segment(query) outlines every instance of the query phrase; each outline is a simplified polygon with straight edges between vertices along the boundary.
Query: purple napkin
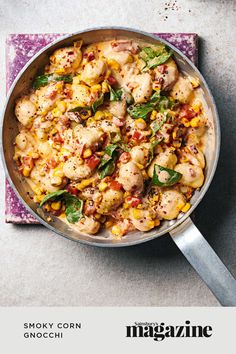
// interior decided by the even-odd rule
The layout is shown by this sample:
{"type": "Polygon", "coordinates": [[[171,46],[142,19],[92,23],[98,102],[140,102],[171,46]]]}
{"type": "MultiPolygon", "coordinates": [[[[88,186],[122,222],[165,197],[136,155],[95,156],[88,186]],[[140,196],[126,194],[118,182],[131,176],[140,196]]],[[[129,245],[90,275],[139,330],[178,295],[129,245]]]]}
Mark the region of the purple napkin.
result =
{"type": "MultiPolygon", "coordinates": [[[[6,86],[8,91],[18,73],[32,56],[33,56],[42,48],[61,36],[63,34],[12,34],[7,37],[6,44],[6,86]]],[[[5,221],[9,223],[24,224],[38,224],[38,222],[22,204],[9,184],[9,183],[6,179],[6,196],[5,221]]],[[[197,65],[198,57],[198,35],[193,33],[155,33],[155,34],[171,43],[185,54],[191,60],[197,65]]]]}

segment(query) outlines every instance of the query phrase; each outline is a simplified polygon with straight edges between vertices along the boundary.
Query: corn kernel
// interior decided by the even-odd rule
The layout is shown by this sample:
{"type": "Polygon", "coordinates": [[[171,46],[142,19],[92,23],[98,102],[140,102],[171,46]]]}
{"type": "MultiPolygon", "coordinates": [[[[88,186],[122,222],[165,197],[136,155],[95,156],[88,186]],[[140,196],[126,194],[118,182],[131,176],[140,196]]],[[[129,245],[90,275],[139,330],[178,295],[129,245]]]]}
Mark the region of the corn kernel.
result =
{"type": "Polygon", "coordinates": [[[63,113],[66,111],[67,105],[65,101],[58,101],[56,104],[58,109],[63,113]]]}
{"type": "Polygon", "coordinates": [[[107,62],[110,67],[114,70],[118,70],[120,69],[120,65],[116,60],[112,59],[108,59],[107,62]]]}
{"type": "Polygon", "coordinates": [[[185,213],[189,210],[191,206],[190,203],[186,203],[185,206],[180,210],[185,213]]]}
{"type": "Polygon", "coordinates": [[[112,119],[113,117],[113,115],[112,114],[108,112],[104,112],[105,116],[105,118],[112,119]]]}
{"type": "Polygon", "coordinates": [[[144,165],[140,164],[141,163],[137,163],[135,164],[139,167],[138,168],[142,170],[143,168],[144,170],[144,165]]]}
{"type": "Polygon", "coordinates": [[[111,233],[112,231],[112,234],[117,236],[121,235],[121,229],[118,225],[114,225],[112,228],[111,233]]]}
{"type": "Polygon", "coordinates": [[[106,221],[105,223],[105,227],[108,228],[110,228],[113,224],[113,222],[111,221],[106,221]]]}
{"type": "Polygon", "coordinates": [[[160,225],[160,221],[161,220],[157,219],[154,221],[155,225],[155,226],[159,226],[160,225]]]}
{"type": "Polygon", "coordinates": [[[151,120],[155,120],[156,119],[157,111],[155,110],[153,110],[150,117],[151,120]]]}
{"type": "Polygon", "coordinates": [[[152,199],[154,202],[158,202],[159,198],[159,195],[154,195],[152,198],[152,199]]]}
{"type": "Polygon", "coordinates": [[[190,126],[190,122],[185,118],[182,118],[181,122],[182,122],[185,127],[189,127],[190,126]]]}
{"type": "Polygon", "coordinates": [[[197,117],[196,117],[192,119],[190,123],[191,127],[195,127],[194,128],[199,126],[200,119],[197,117]]]}
{"type": "Polygon", "coordinates": [[[175,148],[179,148],[181,146],[182,142],[181,140],[175,140],[177,141],[173,141],[173,145],[175,148]]]}
{"type": "Polygon", "coordinates": [[[138,209],[134,209],[133,212],[133,217],[136,219],[140,219],[141,217],[141,211],[138,209]]]}
{"type": "Polygon", "coordinates": [[[99,220],[100,219],[102,215],[98,213],[97,212],[94,216],[96,220],[99,220]]]}
{"type": "Polygon", "coordinates": [[[124,203],[123,206],[124,209],[127,209],[131,206],[127,203],[124,203]]]}
{"type": "Polygon", "coordinates": [[[202,107],[202,104],[200,100],[196,100],[192,105],[193,110],[197,113],[199,113],[202,107]]]}
{"type": "Polygon", "coordinates": [[[91,86],[90,90],[92,91],[90,92],[100,92],[102,90],[102,86],[100,84],[96,84],[96,85],[91,86]]]}
{"type": "Polygon", "coordinates": [[[177,206],[177,209],[182,210],[182,209],[185,205],[185,203],[183,202],[179,202],[177,206]]]}
{"type": "Polygon", "coordinates": [[[40,201],[38,197],[39,196],[35,196],[34,195],[33,200],[35,203],[40,203],[40,201]]]}
{"type": "Polygon", "coordinates": [[[125,198],[131,195],[131,193],[127,191],[124,193],[124,196],[125,198]]]}
{"type": "Polygon", "coordinates": [[[134,59],[134,57],[130,54],[129,54],[127,59],[127,63],[133,63],[134,59]]]}
{"type": "Polygon", "coordinates": [[[44,208],[47,212],[51,211],[51,209],[49,204],[45,204],[44,207],[44,208]]]}
{"type": "Polygon", "coordinates": [[[176,139],[177,137],[177,130],[174,130],[172,134],[173,139],[176,139]]]}
{"type": "Polygon", "coordinates": [[[64,74],[65,73],[65,69],[64,68],[60,68],[54,71],[56,72],[54,73],[59,74],[64,74]]]}
{"type": "Polygon", "coordinates": [[[52,201],[51,206],[52,209],[57,211],[60,210],[61,206],[61,201],[55,201],[57,202],[53,202],[52,201]]]}
{"type": "Polygon", "coordinates": [[[52,111],[53,118],[54,116],[56,118],[61,116],[62,114],[62,113],[58,108],[54,108],[52,111]]]}
{"type": "Polygon", "coordinates": [[[101,85],[102,89],[102,93],[104,93],[109,92],[109,87],[107,83],[108,82],[103,81],[101,85]]]}
{"type": "Polygon", "coordinates": [[[135,124],[136,128],[143,130],[146,128],[146,121],[145,123],[144,119],[140,118],[135,120],[135,124]]]}
{"type": "Polygon", "coordinates": [[[31,170],[29,167],[24,167],[23,170],[23,176],[25,177],[29,177],[31,170]]]}
{"type": "Polygon", "coordinates": [[[143,207],[143,203],[142,205],[141,203],[137,205],[137,209],[142,209],[143,207]]]}
{"type": "Polygon", "coordinates": [[[60,178],[64,177],[64,173],[62,169],[55,169],[53,175],[53,176],[58,177],[62,177],[60,178]]]}
{"type": "Polygon", "coordinates": [[[104,112],[100,111],[97,111],[94,116],[94,119],[97,120],[102,120],[105,116],[104,112]]]}
{"type": "Polygon", "coordinates": [[[155,224],[156,223],[152,220],[150,221],[148,221],[147,225],[150,229],[153,228],[154,228],[155,224]]]}
{"type": "Polygon", "coordinates": [[[81,181],[81,182],[76,185],[76,188],[80,190],[82,190],[93,183],[94,179],[92,178],[88,178],[90,179],[85,179],[81,181]]]}
{"type": "Polygon", "coordinates": [[[193,87],[193,88],[197,88],[200,84],[200,82],[198,78],[196,78],[190,77],[190,81],[193,87]]]}
{"type": "Polygon", "coordinates": [[[90,118],[87,119],[86,124],[88,126],[95,123],[95,120],[94,119],[90,117],[90,118]]]}
{"type": "Polygon", "coordinates": [[[89,148],[88,148],[84,150],[83,154],[83,158],[87,158],[91,156],[92,154],[92,150],[89,148]]]}
{"type": "Polygon", "coordinates": [[[147,170],[142,169],[144,170],[141,171],[144,179],[149,179],[149,177],[146,171],[147,170]]]}
{"type": "Polygon", "coordinates": [[[109,185],[105,182],[101,182],[98,187],[100,192],[102,192],[106,190],[108,186],[109,185]]]}

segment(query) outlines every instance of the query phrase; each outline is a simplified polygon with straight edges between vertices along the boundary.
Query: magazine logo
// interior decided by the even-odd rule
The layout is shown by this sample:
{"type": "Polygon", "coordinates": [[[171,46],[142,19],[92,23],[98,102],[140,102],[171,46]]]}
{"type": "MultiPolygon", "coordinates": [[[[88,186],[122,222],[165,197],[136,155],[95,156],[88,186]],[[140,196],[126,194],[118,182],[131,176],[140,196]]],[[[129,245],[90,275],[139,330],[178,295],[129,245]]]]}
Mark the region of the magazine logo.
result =
{"type": "Polygon", "coordinates": [[[162,341],[166,338],[208,338],[212,336],[212,327],[208,325],[207,326],[197,325],[192,325],[189,320],[186,320],[184,324],[175,326],[171,325],[167,325],[163,322],[159,323],[138,322],[134,322],[134,325],[130,326],[126,326],[126,337],[131,338],[151,338],[158,342],[162,341]]]}

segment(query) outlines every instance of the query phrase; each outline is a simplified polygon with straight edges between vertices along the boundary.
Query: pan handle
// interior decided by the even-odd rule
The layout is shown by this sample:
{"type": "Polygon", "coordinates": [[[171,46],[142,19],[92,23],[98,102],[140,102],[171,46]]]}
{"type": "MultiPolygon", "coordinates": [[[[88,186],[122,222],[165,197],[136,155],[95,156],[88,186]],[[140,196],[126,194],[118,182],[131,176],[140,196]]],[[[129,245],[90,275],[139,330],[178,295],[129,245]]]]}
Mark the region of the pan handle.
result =
{"type": "Polygon", "coordinates": [[[172,231],[170,233],[173,240],[189,262],[201,277],[218,300],[222,306],[236,306],[236,281],[232,275],[196,227],[190,218],[188,219],[172,231]]]}

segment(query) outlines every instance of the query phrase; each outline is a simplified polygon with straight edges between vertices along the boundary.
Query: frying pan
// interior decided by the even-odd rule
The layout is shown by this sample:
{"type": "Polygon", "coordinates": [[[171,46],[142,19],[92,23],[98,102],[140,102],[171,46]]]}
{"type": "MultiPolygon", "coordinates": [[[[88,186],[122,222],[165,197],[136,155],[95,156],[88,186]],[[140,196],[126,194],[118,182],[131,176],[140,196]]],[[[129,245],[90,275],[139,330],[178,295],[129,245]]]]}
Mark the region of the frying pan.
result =
{"type": "Polygon", "coordinates": [[[134,245],[154,239],[168,233],[193,267],[208,286],[212,292],[223,306],[236,306],[236,282],[234,278],[193,223],[190,216],[202,199],[209,187],[216,169],[220,147],[220,130],[218,114],[213,98],[206,82],[198,70],[184,54],[164,40],[144,32],[122,27],[101,27],[82,31],[62,38],[43,48],[37,55],[33,57],[18,75],[9,92],[3,115],[2,134],[2,154],[4,166],[8,180],[21,201],[37,220],[52,231],[72,240],[95,246],[108,247],[117,247],[134,245]],[[36,74],[47,64],[49,56],[57,49],[69,45],[81,38],[85,44],[112,39],[114,38],[121,39],[130,38],[136,40],[142,40],[153,44],[161,42],[173,49],[175,60],[181,71],[188,75],[199,79],[201,86],[201,93],[204,97],[206,112],[208,116],[210,126],[206,142],[206,150],[205,155],[206,159],[205,182],[200,191],[196,191],[191,200],[192,206],[188,212],[173,221],[164,221],[160,227],[145,233],[139,231],[133,232],[119,240],[111,238],[105,230],[96,236],[79,233],[54,216],[50,223],[47,219],[48,215],[30,198],[32,192],[23,178],[19,174],[13,161],[14,148],[13,141],[18,132],[14,112],[15,100],[20,96],[28,91],[36,74]]]}

